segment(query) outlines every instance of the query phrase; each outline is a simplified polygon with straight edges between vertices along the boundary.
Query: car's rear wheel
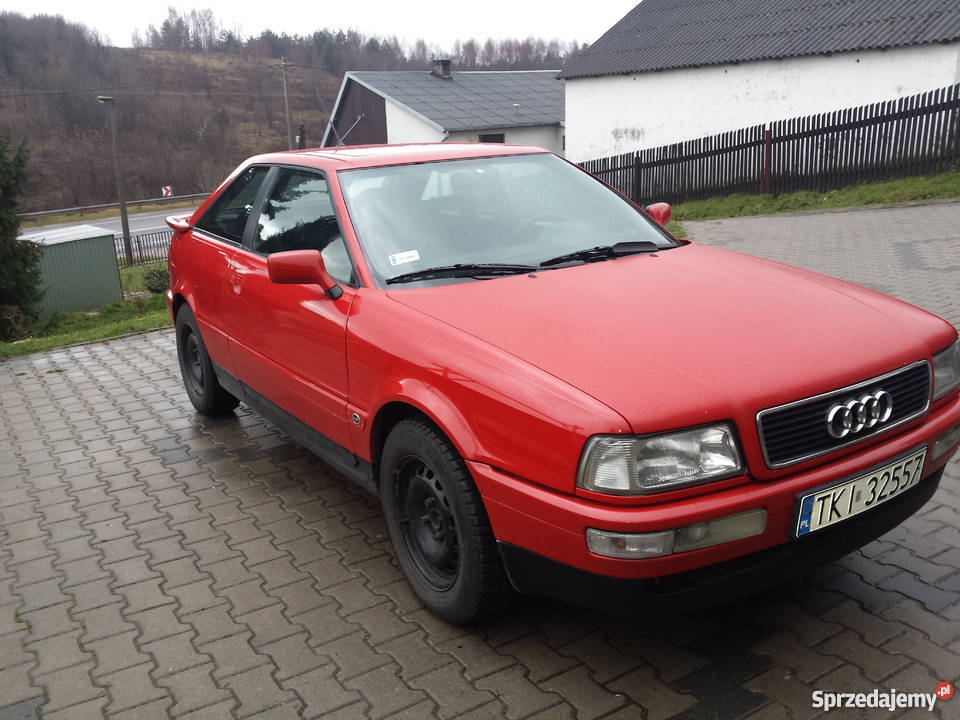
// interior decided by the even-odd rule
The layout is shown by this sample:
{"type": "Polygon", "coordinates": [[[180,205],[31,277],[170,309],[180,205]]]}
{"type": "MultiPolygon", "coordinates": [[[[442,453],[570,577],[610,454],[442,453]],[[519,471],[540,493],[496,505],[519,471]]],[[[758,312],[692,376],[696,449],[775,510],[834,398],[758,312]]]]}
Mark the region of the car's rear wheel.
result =
{"type": "Polygon", "coordinates": [[[446,621],[456,624],[474,622],[499,607],[507,593],[507,583],[494,536],[480,496],[463,461],[449,441],[433,424],[424,419],[415,418],[402,421],[390,431],[381,456],[380,471],[382,500],[389,531],[398,560],[413,590],[428,609],[446,621]]]}
{"type": "Polygon", "coordinates": [[[178,357],[183,381],[188,396],[196,410],[203,415],[218,416],[230,413],[238,406],[239,400],[223,388],[218,381],[210,358],[202,339],[194,316],[188,305],[184,304],[178,311],[176,317],[176,330],[178,357]]]}

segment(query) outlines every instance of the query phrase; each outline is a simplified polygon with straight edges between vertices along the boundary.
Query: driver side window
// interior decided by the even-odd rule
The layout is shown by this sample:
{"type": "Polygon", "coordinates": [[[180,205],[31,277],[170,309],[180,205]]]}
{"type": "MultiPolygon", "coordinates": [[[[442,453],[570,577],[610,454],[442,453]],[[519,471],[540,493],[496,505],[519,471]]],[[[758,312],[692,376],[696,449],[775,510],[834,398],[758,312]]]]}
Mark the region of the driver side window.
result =
{"type": "Polygon", "coordinates": [[[241,243],[247,220],[261,185],[269,169],[265,167],[251,167],[239,175],[212,205],[197,224],[198,228],[235,242],[241,243]]]}
{"type": "Polygon", "coordinates": [[[338,223],[326,180],[323,176],[313,172],[288,169],[281,169],[264,202],[252,240],[252,250],[266,255],[282,251],[315,249],[321,252],[327,272],[339,282],[353,285],[353,268],[338,223]]]}

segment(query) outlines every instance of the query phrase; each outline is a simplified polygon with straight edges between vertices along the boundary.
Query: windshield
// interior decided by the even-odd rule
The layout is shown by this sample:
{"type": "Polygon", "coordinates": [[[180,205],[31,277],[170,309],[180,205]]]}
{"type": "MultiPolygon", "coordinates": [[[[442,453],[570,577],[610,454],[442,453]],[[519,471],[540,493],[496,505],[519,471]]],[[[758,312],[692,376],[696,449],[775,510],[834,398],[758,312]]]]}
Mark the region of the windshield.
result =
{"type": "Polygon", "coordinates": [[[339,178],[350,216],[374,274],[383,282],[416,271],[461,264],[509,264],[538,266],[544,261],[581,250],[638,241],[656,244],[657,249],[676,246],[669,236],[627,201],[590,176],[550,153],[455,160],[420,164],[340,171],[339,178]]]}

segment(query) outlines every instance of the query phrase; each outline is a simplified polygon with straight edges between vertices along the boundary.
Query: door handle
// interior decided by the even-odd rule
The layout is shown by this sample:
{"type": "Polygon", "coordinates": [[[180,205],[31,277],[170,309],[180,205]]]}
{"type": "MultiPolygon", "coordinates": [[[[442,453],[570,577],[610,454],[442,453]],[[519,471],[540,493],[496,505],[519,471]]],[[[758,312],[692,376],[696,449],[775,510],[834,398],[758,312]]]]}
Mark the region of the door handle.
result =
{"type": "Polygon", "coordinates": [[[226,277],[229,284],[235,293],[239,293],[242,286],[242,278],[238,271],[237,265],[231,257],[221,250],[220,254],[225,263],[226,268],[226,277]]]}

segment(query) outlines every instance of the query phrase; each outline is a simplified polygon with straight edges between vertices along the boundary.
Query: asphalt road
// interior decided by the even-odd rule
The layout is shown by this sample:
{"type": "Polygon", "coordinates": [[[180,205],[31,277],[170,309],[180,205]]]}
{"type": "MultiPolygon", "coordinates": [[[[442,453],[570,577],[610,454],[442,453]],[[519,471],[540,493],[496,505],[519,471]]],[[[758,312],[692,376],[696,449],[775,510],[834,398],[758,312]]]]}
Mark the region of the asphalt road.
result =
{"type": "MultiPolygon", "coordinates": [[[[189,212],[191,208],[171,209],[128,215],[130,231],[132,235],[154,232],[169,229],[163,219],[172,214],[177,214],[189,212]]],[[[107,218],[76,220],[77,221],[26,229],[23,231],[31,233],[42,230],[57,230],[79,225],[92,225],[112,230],[117,237],[121,237],[121,221],[119,215],[115,217],[107,218]]]]}

